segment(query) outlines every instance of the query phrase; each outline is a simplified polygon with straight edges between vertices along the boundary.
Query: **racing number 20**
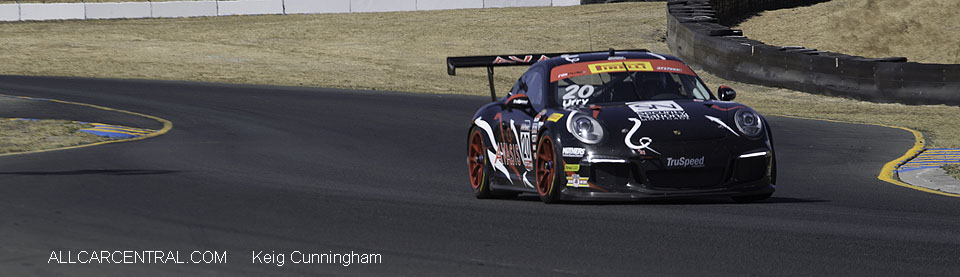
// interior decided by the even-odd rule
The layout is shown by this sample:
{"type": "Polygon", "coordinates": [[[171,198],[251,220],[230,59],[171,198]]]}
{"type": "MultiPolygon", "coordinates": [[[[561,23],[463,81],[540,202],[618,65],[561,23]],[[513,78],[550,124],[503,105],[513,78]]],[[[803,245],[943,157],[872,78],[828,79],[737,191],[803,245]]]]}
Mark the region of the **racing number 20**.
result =
{"type": "Polygon", "coordinates": [[[595,92],[595,87],[592,85],[586,85],[582,86],[578,85],[570,85],[565,88],[566,92],[562,97],[563,101],[563,106],[566,108],[580,106],[582,106],[589,102],[589,98],[593,96],[595,92]]]}
{"type": "Polygon", "coordinates": [[[566,87],[566,93],[563,97],[564,100],[580,98],[588,98],[592,96],[595,91],[595,87],[592,85],[586,85],[582,86],[578,85],[571,85],[566,87]]]}

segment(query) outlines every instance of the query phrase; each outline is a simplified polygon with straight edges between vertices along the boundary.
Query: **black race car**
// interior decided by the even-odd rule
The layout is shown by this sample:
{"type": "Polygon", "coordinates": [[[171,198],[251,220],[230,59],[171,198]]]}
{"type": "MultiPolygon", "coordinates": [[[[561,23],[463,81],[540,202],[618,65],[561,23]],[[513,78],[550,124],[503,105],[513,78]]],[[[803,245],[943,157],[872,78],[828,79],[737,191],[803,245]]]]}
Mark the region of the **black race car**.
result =
{"type": "Polygon", "coordinates": [[[467,164],[471,184],[477,198],[512,196],[525,192],[537,193],[544,202],[553,203],[564,200],[611,199],[616,200],[667,197],[729,196],[738,202],[752,202],[769,198],[775,190],[776,163],[772,133],[764,118],[747,106],[731,101],[737,95],[732,88],[721,86],[716,97],[690,68],[677,58],[641,50],[611,51],[596,53],[568,53],[459,57],[448,57],[448,74],[455,75],[457,67],[487,67],[494,101],[480,108],[472,118],[468,136],[467,164]],[[522,66],[531,66],[518,80],[507,96],[497,100],[493,86],[493,68],[497,66],[522,66]]]}

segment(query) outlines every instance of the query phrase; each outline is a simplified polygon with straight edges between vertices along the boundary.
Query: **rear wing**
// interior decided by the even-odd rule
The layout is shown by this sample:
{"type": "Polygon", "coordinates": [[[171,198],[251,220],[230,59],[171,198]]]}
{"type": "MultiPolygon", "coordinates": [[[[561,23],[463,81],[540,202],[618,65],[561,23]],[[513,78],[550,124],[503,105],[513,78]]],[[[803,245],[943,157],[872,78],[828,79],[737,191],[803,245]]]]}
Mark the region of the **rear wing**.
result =
{"type": "MultiPolygon", "coordinates": [[[[543,60],[566,55],[573,55],[593,53],[597,53],[599,51],[592,51],[588,52],[575,52],[553,53],[520,54],[508,55],[474,56],[447,57],[447,70],[449,75],[456,75],[457,68],[466,68],[487,67],[488,79],[490,87],[492,100],[497,101],[493,78],[494,72],[494,67],[519,66],[529,66],[543,60]]],[[[645,49],[633,49],[631,50],[616,50],[624,52],[650,52],[645,49]]],[[[615,54],[615,50],[611,49],[610,50],[611,57],[615,54]]]]}

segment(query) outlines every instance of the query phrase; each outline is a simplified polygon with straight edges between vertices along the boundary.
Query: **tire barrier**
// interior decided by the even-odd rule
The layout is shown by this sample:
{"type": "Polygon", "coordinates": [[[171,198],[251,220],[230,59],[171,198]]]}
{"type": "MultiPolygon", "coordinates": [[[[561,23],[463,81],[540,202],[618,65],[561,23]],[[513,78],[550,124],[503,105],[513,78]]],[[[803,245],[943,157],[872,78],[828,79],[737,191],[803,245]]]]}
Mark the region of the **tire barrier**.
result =
{"type": "Polygon", "coordinates": [[[825,0],[676,0],[667,2],[668,31],[667,42],[672,52],[680,58],[722,78],[761,85],[786,88],[811,93],[848,97],[875,102],[898,102],[908,104],[937,104],[960,105],[960,64],[929,64],[908,62],[904,57],[878,58],[867,58],[805,48],[801,46],[773,46],[745,37],[741,30],[732,29],[720,23],[733,24],[757,12],[768,9],[792,7],[817,3],[825,0]]]}

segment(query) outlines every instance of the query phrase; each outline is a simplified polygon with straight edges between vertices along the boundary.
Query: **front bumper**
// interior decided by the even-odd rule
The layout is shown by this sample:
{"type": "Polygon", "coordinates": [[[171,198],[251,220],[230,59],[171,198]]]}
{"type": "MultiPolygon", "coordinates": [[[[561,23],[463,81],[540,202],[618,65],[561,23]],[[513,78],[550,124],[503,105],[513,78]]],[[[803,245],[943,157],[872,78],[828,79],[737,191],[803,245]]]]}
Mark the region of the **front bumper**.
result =
{"type": "Polygon", "coordinates": [[[671,198],[717,196],[742,196],[774,193],[775,189],[775,178],[772,174],[773,152],[765,151],[752,151],[748,154],[731,157],[727,163],[720,165],[715,164],[711,167],[695,168],[668,168],[661,159],[651,158],[590,157],[567,162],[564,167],[567,180],[566,186],[562,191],[562,198],[568,200],[596,200],[600,199],[621,200],[648,198],[671,198]]]}

